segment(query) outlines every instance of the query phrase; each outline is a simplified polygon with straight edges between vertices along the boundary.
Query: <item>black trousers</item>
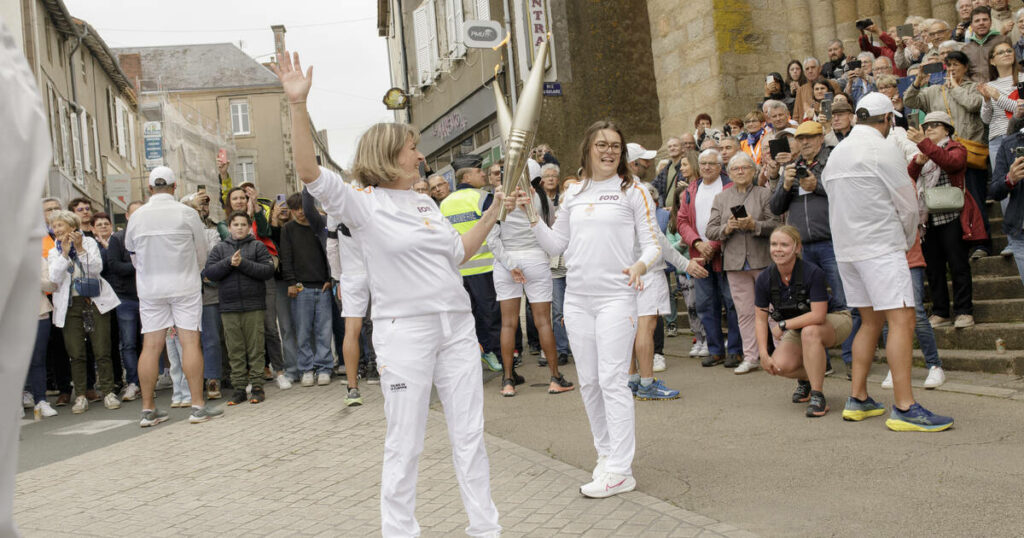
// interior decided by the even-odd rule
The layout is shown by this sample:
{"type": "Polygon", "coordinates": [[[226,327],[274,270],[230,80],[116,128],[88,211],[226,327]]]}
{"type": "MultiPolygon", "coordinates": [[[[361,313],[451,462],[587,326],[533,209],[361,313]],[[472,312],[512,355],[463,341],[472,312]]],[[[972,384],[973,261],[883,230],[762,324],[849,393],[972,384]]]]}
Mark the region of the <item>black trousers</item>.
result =
{"type": "Polygon", "coordinates": [[[927,265],[926,270],[932,302],[932,315],[950,318],[950,300],[946,280],[946,269],[948,264],[953,286],[953,315],[973,314],[972,281],[967,244],[963,241],[960,221],[958,219],[940,226],[928,226],[922,245],[922,249],[927,265]]]}
{"type": "Polygon", "coordinates": [[[463,284],[470,297],[477,338],[485,353],[492,352],[500,356],[500,340],[501,318],[500,309],[496,299],[492,272],[463,277],[463,284]]]}
{"type": "Polygon", "coordinates": [[[659,354],[664,354],[665,332],[664,316],[658,315],[655,330],[653,335],[654,353],[659,354]]]}

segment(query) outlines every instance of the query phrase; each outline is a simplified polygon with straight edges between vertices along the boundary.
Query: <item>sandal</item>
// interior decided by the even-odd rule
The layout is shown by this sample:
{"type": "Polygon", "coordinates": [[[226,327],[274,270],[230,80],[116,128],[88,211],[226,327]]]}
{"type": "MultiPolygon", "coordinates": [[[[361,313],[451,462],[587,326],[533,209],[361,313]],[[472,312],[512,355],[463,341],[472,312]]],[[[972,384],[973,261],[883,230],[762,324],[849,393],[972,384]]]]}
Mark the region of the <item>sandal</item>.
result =
{"type": "Polygon", "coordinates": [[[516,394],[515,385],[513,380],[509,378],[504,378],[502,384],[501,395],[505,397],[514,397],[516,394]]]}
{"type": "Polygon", "coordinates": [[[550,394],[557,394],[574,390],[574,386],[572,382],[566,380],[562,374],[558,376],[551,376],[548,392],[550,394]]]}

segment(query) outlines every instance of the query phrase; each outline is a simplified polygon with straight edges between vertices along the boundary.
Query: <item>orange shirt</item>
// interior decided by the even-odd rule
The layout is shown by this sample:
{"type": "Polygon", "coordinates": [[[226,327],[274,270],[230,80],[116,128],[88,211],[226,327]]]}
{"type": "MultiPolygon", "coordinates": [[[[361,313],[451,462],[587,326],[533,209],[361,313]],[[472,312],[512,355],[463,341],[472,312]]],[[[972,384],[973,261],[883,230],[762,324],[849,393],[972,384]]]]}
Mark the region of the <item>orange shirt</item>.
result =
{"type": "Polygon", "coordinates": [[[55,247],[55,242],[53,238],[49,234],[45,234],[42,239],[42,257],[47,259],[51,249],[55,247]]]}

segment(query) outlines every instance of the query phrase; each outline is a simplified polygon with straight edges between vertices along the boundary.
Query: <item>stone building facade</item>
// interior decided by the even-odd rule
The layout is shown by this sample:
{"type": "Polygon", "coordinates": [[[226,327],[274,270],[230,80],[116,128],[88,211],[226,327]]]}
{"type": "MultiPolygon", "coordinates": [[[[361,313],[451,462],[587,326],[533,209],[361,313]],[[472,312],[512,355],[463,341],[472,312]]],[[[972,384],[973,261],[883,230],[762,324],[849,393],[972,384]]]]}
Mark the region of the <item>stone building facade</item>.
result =
{"type": "Polygon", "coordinates": [[[855,20],[869,17],[883,29],[902,24],[908,15],[939,18],[952,22],[956,21],[955,0],[687,0],[647,0],[662,134],[664,138],[693,130],[693,120],[699,112],[710,112],[716,126],[721,124],[726,116],[740,116],[754,109],[763,97],[765,74],[774,71],[783,73],[789,60],[814,56],[826,62],[827,43],[836,38],[843,40],[848,55],[859,51],[855,20]]]}
{"type": "Polygon", "coordinates": [[[529,72],[537,39],[548,33],[552,35],[551,62],[544,72],[548,86],[535,143],[548,143],[562,164],[563,172],[574,174],[580,160],[579,145],[585,128],[598,119],[609,118],[617,122],[630,140],[657,147],[661,134],[651,48],[650,24],[645,0],[594,1],[590,0],[378,0],[378,28],[381,36],[387,38],[393,85],[410,95],[409,109],[396,112],[396,120],[409,122],[421,131],[420,149],[426,154],[429,168],[453,178],[449,164],[454,154],[469,153],[484,155],[486,163],[501,156],[500,134],[496,126],[496,111],[491,84],[500,84],[514,112],[518,95],[529,72]],[[510,36],[510,45],[495,50],[465,48],[461,36],[466,20],[497,20],[510,36]]]}

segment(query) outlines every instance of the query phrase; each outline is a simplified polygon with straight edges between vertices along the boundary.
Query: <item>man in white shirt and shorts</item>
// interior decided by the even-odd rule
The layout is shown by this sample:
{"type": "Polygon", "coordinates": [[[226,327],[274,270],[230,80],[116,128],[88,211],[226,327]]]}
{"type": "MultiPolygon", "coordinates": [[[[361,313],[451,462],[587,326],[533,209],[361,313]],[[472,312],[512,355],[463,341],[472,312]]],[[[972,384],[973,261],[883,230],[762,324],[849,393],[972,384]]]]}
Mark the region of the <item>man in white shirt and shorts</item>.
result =
{"type": "Polygon", "coordinates": [[[885,406],[868,397],[866,381],[883,324],[890,325],[885,354],[891,369],[895,399],[891,415],[885,424],[893,431],[942,431],[952,426],[953,418],[933,414],[915,402],[910,383],[915,306],[913,287],[906,252],[915,243],[919,221],[916,189],[907,171],[906,159],[896,145],[886,141],[895,113],[891,99],[874,91],[861,98],[856,107],[857,124],[832,152],[822,175],[822,182],[829,199],[841,201],[829,205],[829,217],[835,254],[848,306],[858,308],[862,318],[862,324],[854,339],[852,353],[853,366],[851,395],[843,412],[844,420],[858,421],[885,413],[885,406]]]}
{"type": "Polygon", "coordinates": [[[174,195],[176,184],[175,175],[169,167],[161,166],[154,169],[149,176],[150,200],[133,214],[126,231],[125,243],[135,265],[141,324],[144,337],[138,368],[144,406],[139,426],[148,427],[167,420],[167,414],[155,407],[155,389],[160,354],[164,347],[166,330],[175,326],[182,348],[182,364],[192,397],[191,423],[200,423],[221,415],[223,411],[207,409],[204,404],[203,361],[199,332],[202,312],[202,293],[201,268],[205,266],[208,250],[205,228],[195,210],[175,200],[174,195]]]}

